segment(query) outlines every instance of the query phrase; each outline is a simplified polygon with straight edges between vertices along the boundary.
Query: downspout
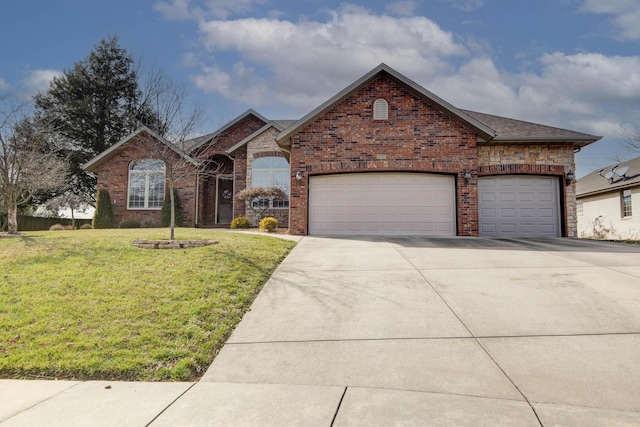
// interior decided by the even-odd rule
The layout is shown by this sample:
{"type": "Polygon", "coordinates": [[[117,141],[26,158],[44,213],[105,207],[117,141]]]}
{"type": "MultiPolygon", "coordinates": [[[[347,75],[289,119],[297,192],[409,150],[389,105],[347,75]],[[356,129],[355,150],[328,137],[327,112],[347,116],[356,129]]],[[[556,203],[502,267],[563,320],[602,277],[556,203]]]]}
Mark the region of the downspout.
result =
{"type": "MultiPolygon", "coordinates": [[[[291,191],[291,180],[292,182],[291,173],[291,161],[292,155],[291,151],[284,148],[278,144],[277,143],[276,138],[277,137],[274,137],[274,141],[277,145],[280,150],[284,151],[289,154],[290,164],[290,193],[291,191]]],[[[289,195],[290,201],[289,199],[288,214],[288,225],[289,233],[291,233],[291,227],[290,229],[291,223],[291,195],[289,195]]]]}
{"type": "Polygon", "coordinates": [[[199,193],[200,187],[199,189],[200,181],[200,172],[198,171],[196,175],[196,184],[195,211],[195,228],[199,228],[199,193]]]}

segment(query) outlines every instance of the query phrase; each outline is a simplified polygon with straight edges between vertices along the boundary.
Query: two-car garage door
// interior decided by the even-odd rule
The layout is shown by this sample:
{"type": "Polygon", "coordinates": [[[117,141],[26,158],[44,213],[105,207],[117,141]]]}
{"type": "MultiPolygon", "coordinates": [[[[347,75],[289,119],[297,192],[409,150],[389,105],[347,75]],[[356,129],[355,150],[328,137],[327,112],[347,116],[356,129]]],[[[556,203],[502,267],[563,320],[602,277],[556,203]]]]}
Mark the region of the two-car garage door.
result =
{"type": "MultiPolygon", "coordinates": [[[[456,200],[455,181],[454,176],[422,173],[351,173],[310,177],[309,202],[309,235],[407,235],[456,236],[456,200]]],[[[480,177],[478,184],[479,235],[486,237],[556,237],[561,235],[559,181],[557,177],[529,175],[506,175],[498,176],[480,177]]]]}
{"type": "Polygon", "coordinates": [[[382,235],[456,235],[456,218],[454,177],[447,175],[412,173],[392,173],[357,173],[315,176],[310,177],[309,204],[309,235],[355,235],[359,234],[382,235]]]}

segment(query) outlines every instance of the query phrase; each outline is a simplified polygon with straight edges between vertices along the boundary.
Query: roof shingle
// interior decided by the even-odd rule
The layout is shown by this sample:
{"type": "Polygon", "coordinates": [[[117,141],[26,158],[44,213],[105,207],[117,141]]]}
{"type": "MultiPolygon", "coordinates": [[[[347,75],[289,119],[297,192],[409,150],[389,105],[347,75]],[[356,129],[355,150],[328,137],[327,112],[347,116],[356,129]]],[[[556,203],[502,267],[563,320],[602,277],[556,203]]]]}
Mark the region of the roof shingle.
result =
{"type": "Polygon", "coordinates": [[[596,170],[581,178],[577,182],[576,193],[578,198],[589,195],[607,192],[640,185],[640,157],[628,161],[610,165],[604,168],[596,170]],[[623,174],[622,172],[624,167],[629,167],[623,174]]]}

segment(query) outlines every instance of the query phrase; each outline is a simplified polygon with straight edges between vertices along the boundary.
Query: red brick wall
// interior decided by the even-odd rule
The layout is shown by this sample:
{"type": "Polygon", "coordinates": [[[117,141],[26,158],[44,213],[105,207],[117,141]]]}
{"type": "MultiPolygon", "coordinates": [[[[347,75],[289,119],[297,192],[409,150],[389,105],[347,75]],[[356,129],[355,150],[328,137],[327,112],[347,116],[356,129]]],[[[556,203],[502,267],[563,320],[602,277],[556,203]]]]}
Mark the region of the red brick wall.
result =
{"type": "Polygon", "coordinates": [[[457,176],[457,203],[458,235],[478,236],[477,171],[477,138],[474,132],[442,112],[410,93],[401,85],[383,75],[379,75],[335,107],[318,118],[292,137],[291,171],[293,176],[298,171],[303,172],[304,178],[300,183],[292,179],[290,226],[291,234],[305,235],[308,231],[308,179],[310,175],[351,172],[380,171],[405,171],[452,174],[457,176]],[[380,97],[386,99],[389,105],[389,120],[373,120],[373,102],[380,97]],[[464,170],[469,170],[473,176],[468,184],[462,178],[464,170]]]}
{"type": "MultiPolygon", "coordinates": [[[[157,150],[151,147],[158,142],[148,137],[140,135],[128,143],[126,147],[98,167],[97,176],[97,188],[109,190],[117,225],[126,220],[138,221],[142,226],[153,227],[160,226],[160,210],[127,209],[128,175],[130,161],[145,158],[158,158],[157,150]]],[[[195,177],[189,177],[176,183],[176,190],[180,198],[182,205],[183,225],[193,227],[195,218],[195,177]]],[[[167,183],[166,189],[170,188],[167,183]]]]}
{"type": "MultiPolygon", "coordinates": [[[[204,148],[198,157],[211,157],[215,155],[227,156],[226,151],[233,146],[265,125],[266,123],[252,115],[250,115],[224,132],[215,139],[214,144],[204,148]]],[[[201,221],[200,225],[206,226],[215,224],[215,206],[217,194],[215,177],[209,177],[204,179],[201,183],[200,215],[201,221]]],[[[234,195],[246,187],[246,147],[242,147],[234,152],[231,157],[233,158],[233,169],[225,170],[224,173],[234,174],[234,195]]],[[[243,203],[234,202],[234,217],[245,214],[245,207],[243,203]]]]}

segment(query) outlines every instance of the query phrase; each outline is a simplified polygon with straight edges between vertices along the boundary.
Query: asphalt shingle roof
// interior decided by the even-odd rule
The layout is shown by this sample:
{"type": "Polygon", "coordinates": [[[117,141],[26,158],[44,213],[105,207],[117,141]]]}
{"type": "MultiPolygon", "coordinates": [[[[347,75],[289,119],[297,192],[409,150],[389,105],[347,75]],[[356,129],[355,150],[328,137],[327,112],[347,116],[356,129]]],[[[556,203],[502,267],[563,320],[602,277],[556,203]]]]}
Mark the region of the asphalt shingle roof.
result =
{"type": "Polygon", "coordinates": [[[584,141],[584,144],[577,143],[578,146],[586,145],[599,139],[600,137],[565,129],[514,119],[466,110],[462,110],[467,114],[482,123],[496,131],[496,137],[492,140],[496,142],[517,141],[523,141],[533,139],[542,140],[546,139],[553,140],[564,140],[576,142],[584,141]]]}

